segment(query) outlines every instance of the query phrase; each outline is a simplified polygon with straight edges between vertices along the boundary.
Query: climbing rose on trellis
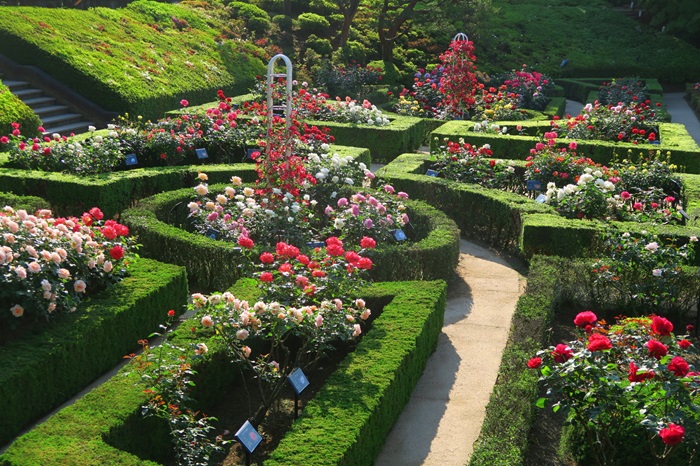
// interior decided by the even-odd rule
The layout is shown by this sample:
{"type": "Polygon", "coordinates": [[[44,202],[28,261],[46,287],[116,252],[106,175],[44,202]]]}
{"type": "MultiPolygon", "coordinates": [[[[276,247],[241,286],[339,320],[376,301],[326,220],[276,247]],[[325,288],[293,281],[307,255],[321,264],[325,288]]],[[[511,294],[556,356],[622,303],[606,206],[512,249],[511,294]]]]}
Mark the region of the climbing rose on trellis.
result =
{"type": "Polygon", "coordinates": [[[458,118],[466,118],[475,104],[478,85],[476,74],[474,47],[473,42],[468,40],[453,40],[448,50],[440,56],[444,69],[441,84],[441,92],[445,95],[440,104],[445,117],[458,118]]]}

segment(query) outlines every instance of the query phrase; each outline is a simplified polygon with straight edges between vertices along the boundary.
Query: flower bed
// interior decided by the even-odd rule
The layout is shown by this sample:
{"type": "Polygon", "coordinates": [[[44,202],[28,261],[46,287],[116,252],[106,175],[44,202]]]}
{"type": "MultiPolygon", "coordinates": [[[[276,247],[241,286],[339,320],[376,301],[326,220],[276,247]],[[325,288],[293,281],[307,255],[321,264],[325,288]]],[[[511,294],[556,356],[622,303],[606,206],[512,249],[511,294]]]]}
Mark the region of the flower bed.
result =
{"type": "MultiPolygon", "coordinates": [[[[577,306],[570,301],[582,303],[581,298],[587,298],[587,289],[581,286],[590,273],[592,262],[585,260],[571,260],[558,257],[534,256],[531,261],[526,292],[519,299],[512,322],[509,340],[503,355],[499,376],[486,411],[486,415],[479,438],[475,444],[469,465],[474,466],[501,464],[527,464],[528,434],[535,420],[536,402],[541,393],[538,388],[538,375],[528,365],[529,360],[545,343],[555,315],[562,311],[563,299],[567,299],[567,307],[577,306]]],[[[694,288],[697,296],[698,279],[696,266],[684,271],[690,286],[694,288]]],[[[636,464],[639,457],[635,456],[632,464],[636,464]]],[[[592,459],[588,458],[585,464],[592,464],[592,459]]],[[[603,401],[609,398],[601,397],[603,401]]]]}
{"type": "MultiPolygon", "coordinates": [[[[143,255],[186,266],[190,275],[196,282],[196,286],[205,289],[225,289],[242,276],[238,266],[244,259],[237,244],[214,240],[202,235],[186,231],[188,211],[186,205],[193,199],[192,188],[160,194],[143,200],[138,206],[124,212],[122,219],[139,238],[144,247],[143,255]],[[227,262],[221,258],[231,258],[227,262]]],[[[422,203],[406,201],[419,241],[407,245],[395,244],[385,244],[374,250],[371,258],[376,264],[370,275],[373,280],[422,279],[449,278],[457,262],[459,233],[453,222],[440,212],[422,203]]],[[[217,188],[223,191],[224,185],[217,188]]]]}
{"type": "MultiPolygon", "coordinates": [[[[579,150],[598,163],[609,164],[615,155],[624,157],[628,151],[651,150],[659,150],[663,153],[670,152],[670,162],[682,168],[687,173],[700,173],[700,149],[688,132],[684,125],[672,123],[658,123],[660,144],[639,144],[591,140],[577,141],[579,150]]],[[[492,150],[503,158],[522,160],[530,155],[530,149],[540,140],[536,135],[551,131],[549,122],[501,122],[501,126],[514,128],[519,124],[526,135],[490,134],[474,132],[473,127],[475,123],[462,121],[452,121],[444,124],[431,133],[431,152],[435,152],[445,139],[456,142],[461,139],[478,147],[488,143],[492,150]]],[[[567,147],[573,140],[561,139],[557,141],[557,147],[567,147]]]]}
{"type": "MultiPolygon", "coordinates": [[[[205,166],[195,165],[176,167],[161,167],[141,168],[99,175],[81,176],[58,173],[50,173],[12,168],[3,168],[0,162],[0,189],[17,194],[38,196],[47,200],[56,211],[66,215],[71,214],[78,215],[93,205],[100,205],[106,217],[112,217],[132,205],[135,200],[160,192],[191,186],[198,173],[205,166]]],[[[241,163],[226,165],[206,165],[206,170],[213,182],[225,182],[233,175],[239,176],[246,182],[254,181],[257,176],[254,165],[249,163],[241,163]]],[[[366,150],[348,147],[333,147],[333,151],[343,155],[351,155],[369,165],[369,155],[366,150]]],[[[0,161],[7,160],[0,153],[0,161]]]]}
{"type": "MultiPolygon", "coordinates": [[[[611,78],[558,78],[557,83],[563,87],[565,92],[566,98],[579,102],[584,103],[592,102],[597,99],[598,92],[600,88],[604,83],[613,81],[611,78]],[[588,99],[592,94],[596,96],[593,100],[588,99]]],[[[646,90],[652,97],[657,99],[663,97],[663,88],[657,79],[647,78],[639,78],[646,86],[646,90]]]]}
{"type": "MultiPolygon", "coordinates": [[[[499,248],[508,250],[528,258],[536,254],[558,255],[566,257],[578,257],[596,254],[604,222],[562,218],[549,206],[518,194],[485,188],[478,185],[460,183],[446,179],[424,176],[431,163],[430,155],[404,154],[378,172],[378,176],[388,180],[397,188],[412,193],[415,198],[421,199],[446,212],[457,222],[463,234],[483,240],[499,248]]],[[[700,180],[697,175],[682,175],[688,187],[690,221],[687,226],[658,226],[629,222],[612,222],[615,227],[629,231],[647,230],[669,238],[687,238],[700,235],[700,230],[697,225],[698,191],[700,180]]]]}
{"type": "Polygon", "coordinates": [[[134,349],[137,340],[157,327],[163,309],[179,309],[187,300],[186,274],[183,268],[146,259],[141,259],[130,265],[130,275],[111,288],[86,299],[81,303],[77,312],[65,315],[55,322],[23,338],[0,347],[0,358],[3,368],[0,378],[0,395],[4,402],[0,408],[0,444],[7,442],[20,431],[23,426],[61,404],[102,373],[118,363],[124,354],[134,349]]]}
{"type": "MultiPolygon", "coordinates": [[[[368,464],[372,462],[393,424],[400,414],[437,343],[443,322],[446,286],[443,281],[382,283],[371,285],[364,293],[369,302],[384,304],[382,312],[374,322],[372,330],[361,340],[356,349],[327,381],[325,386],[305,408],[300,418],[269,460],[270,464],[335,464],[344,461],[354,464],[368,464]],[[311,438],[307,434],[309,428],[319,433],[311,438]]],[[[63,464],[77,461],[87,464],[99,463],[145,465],[158,465],[156,461],[144,459],[145,455],[156,455],[169,447],[169,439],[147,422],[140,420],[140,410],[148,397],[135,384],[139,377],[135,374],[125,377],[121,373],[16,441],[0,458],[2,465],[63,464]],[[141,445],[138,456],[127,451],[128,446],[141,445]],[[149,435],[148,451],[144,450],[143,435],[149,435]]],[[[215,381],[221,378],[221,358],[215,355],[221,348],[214,340],[206,342],[210,349],[204,361],[197,369],[203,378],[197,385],[206,386],[211,397],[216,398],[215,381]]],[[[176,343],[188,345],[194,342],[190,328],[201,325],[198,319],[185,322],[177,332],[176,343]]]]}

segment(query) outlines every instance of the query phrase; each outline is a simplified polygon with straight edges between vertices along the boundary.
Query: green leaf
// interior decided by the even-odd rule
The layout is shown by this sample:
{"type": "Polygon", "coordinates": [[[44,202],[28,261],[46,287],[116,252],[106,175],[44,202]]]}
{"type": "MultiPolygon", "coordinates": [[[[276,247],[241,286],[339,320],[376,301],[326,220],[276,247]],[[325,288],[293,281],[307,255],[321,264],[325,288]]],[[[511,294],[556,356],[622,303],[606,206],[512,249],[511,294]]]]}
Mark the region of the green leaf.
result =
{"type": "Polygon", "coordinates": [[[535,405],[539,408],[545,408],[546,398],[542,397],[537,400],[535,405]]]}

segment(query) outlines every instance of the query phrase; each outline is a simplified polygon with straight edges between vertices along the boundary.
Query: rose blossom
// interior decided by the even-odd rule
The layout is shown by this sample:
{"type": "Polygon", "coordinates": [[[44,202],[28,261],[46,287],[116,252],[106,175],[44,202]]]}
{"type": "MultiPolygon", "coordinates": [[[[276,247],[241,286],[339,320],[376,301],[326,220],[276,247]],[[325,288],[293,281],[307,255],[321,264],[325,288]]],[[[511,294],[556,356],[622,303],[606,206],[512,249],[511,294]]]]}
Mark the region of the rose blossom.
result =
{"type": "Polygon", "coordinates": [[[668,347],[662,343],[656,340],[649,340],[645,345],[649,350],[650,356],[657,358],[655,359],[660,359],[668,353],[668,347]]]}
{"type": "Polygon", "coordinates": [[[212,318],[209,316],[203,316],[201,320],[201,324],[205,327],[213,327],[214,325],[212,318]]]}
{"type": "Polygon", "coordinates": [[[595,324],[598,320],[596,315],[591,311],[585,311],[578,313],[574,320],[574,324],[578,327],[586,327],[587,325],[591,325],[595,324]]]}
{"type": "Polygon", "coordinates": [[[631,382],[641,382],[648,379],[652,379],[656,374],[652,371],[647,371],[641,374],[638,373],[638,368],[634,362],[630,362],[628,374],[628,380],[631,382]]]}
{"type": "Polygon", "coordinates": [[[663,336],[671,335],[670,334],[673,330],[673,325],[670,321],[665,318],[658,316],[654,316],[652,320],[651,329],[653,333],[663,336]]]}
{"type": "Polygon", "coordinates": [[[22,316],[24,312],[24,308],[18,304],[15,304],[10,310],[14,317],[20,317],[22,316]]]}
{"type": "Polygon", "coordinates": [[[354,324],[353,338],[354,337],[358,337],[361,333],[361,328],[359,324],[354,324]]]}
{"type": "Polygon", "coordinates": [[[67,279],[70,278],[70,271],[64,268],[60,268],[58,271],[58,274],[59,278],[63,279],[67,279]]]}
{"type": "Polygon", "coordinates": [[[605,336],[601,334],[595,333],[589,336],[588,350],[593,351],[600,351],[607,350],[612,348],[612,344],[610,340],[605,336]]]}
{"type": "Polygon", "coordinates": [[[679,341],[678,340],[678,345],[683,349],[687,349],[693,344],[688,340],[684,339],[679,341]]]}
{"type": "Polygon", "coordinates": [[[683,439],[685,430],[682,426],[673,423],[669,423],[667,427],[659,431],[659,435],[664,443],[667,445],[675,445],[681,443],[683,439]]]}
{"type": "Polygon", "coordinates": [[[562,363],[574,356],[573,355],[573,352],[569,346],[564,344],[558,344],[552,352],[552,356],[557,363],[562,363]]]}
{"type": "Polygon", "coordinates": [[[540,367],[542,364],[542,358],[538,357],[533,357],[535,358],[531,358],[527,363],[527,366],[532,369],[536,369],[540,367]]]}
{"type": "Polygon", "coordinates": [[[667,367],[671,371],[678,377],[683,377],[687,375],[689,371],[689,365],[685,359],[679,356],[675,356],[671,361],[667,367]]]}
{"type": "Polygon", "coordinates": [[[241,329],[236,332],[236,337],[240,340],[245,340],[249,335],[249,331],[245,329],[241,329]]]}
{"type": "Polygon", "coordinates": [[[86,290],[87,285],[86,284],[83,280],[76,280],[74,284],[74,288],[75,292],[80,293],[84,293],[86,290]]]}

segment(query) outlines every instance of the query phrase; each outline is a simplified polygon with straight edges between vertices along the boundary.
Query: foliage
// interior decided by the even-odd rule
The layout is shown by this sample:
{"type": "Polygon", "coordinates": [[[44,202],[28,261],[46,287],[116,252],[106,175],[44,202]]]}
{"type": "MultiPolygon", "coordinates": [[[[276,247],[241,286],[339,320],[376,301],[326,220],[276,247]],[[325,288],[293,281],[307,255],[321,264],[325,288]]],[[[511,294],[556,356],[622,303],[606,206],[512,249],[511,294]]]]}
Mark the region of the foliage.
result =
{"type": "MultiPolygon", "coordinates": [[[[594,139],[606,141],[617,141],[637,143],[652,143],[659,140],[658,122],[662,121],[663,115],[652,107],[650,99],[642,102],[634,102],[628,105],[623,103],[603,105],[598,102],[586,104],[579,115],[566,121],[566,129],[560,129],[560,125],[554,121],[552,126],[555,131],[560,131],[562,136],[573,139],[594,139]]],[[[662,104],[656,103],[657,108],[662,104]]]]}
{"type": "Polygon", "coordinates": [[[13,328],[17,323],[11,320],[25,315],[37,320],[41,318],[48,319],[63,312],[73,312],[86,294],[98,291],[119,281],[127,274],[127,265],[134,256],[134,239],[126,236],[130,233],[128,228],[112,220],[102,221],[103,215],[99,208],[94,208],[80,218],[53,218],[50,210],[40,210],[34,215],[7,206],[0,215],[0,229],[3,233],[0,251],[0,262],[2,281],[0,300],[4,309],[1,319],[13,328]]]}
{"type": "MultiPolygon", "coordinates": [[[[579,339],[541,351],[527,363],[530,368],[540,370],[542,383],[547,391],[547,396],[555,402],[554,411],[563,408],[569,422],[582,431],[596,464],[616,464],[621,459],[617,455],[625,444],[635,444],[636,458],[654,459],[654,464],[666,464],[673,456],[689,458],[694,455],[700,433],[697,427],[698,408],[695,394],[700,387],[700,376],[686,360],[695,350],[693,343],[684,336],[672,335],[673,324],[663,317],[622,318],[616,325],[608,326],[591,311],[585,311],[578,314],[574,322],[581,330],[579,339]]],[[[538,401],[538,406],[543,407],[547,399],[543,398],[538,401]]]]}
{"type": "Polygon", "coordinates": [[[698,237],[691,237],[689,242],[682,244],[664,241],[657,236],[644,231],[640,234],[623,233],[614,230],[605,232],[603,248],[604,254],[592,265],[593,286],[596,296],[609,296],[608,300],[618,302],[631,313],[639,315],[651,309],[660,314],[678,316],[685,312],[684,303],[679,300],[681,287],[687,286],[683,279],[682,266],[692,263],[694,258],[694,244],[698,237]]]}
{"type": "Polygon", "coordinates": [[[336,65],[326,60],[313,74],[314,81],[319,87],[324,88],[329,95],[341,97],[362,95],[365,91],[366,86],[377,84],[381,83],[382,77],[381,70],[371,66],[362,66],[358,63],[350,63],[346,65],[336,65]]]}
{"type": "Polygon", "coordinates": [[[217,420],[194,410],[191,393],[195,385],[193,379],[197,373],[192,367],[193,362],[208,352],[206,343],[201,343],[179,346],[171,342],[172,325],[175,319],[175,310],[169,310],[167,323],[159,325],[161,331],[151,334],[148,338],[161,337],[163,340],[157,348],[150,348],[148,340],[139,340],[143,351],[138,355],[132,354],[126,357],[130,359],[130,370],[140,375],[140,383],[145,385],[144,393],[149,396],[148,401],[142,408],[142,413],[147,416],[155,416],[165,419],[168,423],[178,465],[205,466],[211,464],[215,456],[224,452],[223,446],[228,443],[222,435],[214,437],[214,428],[210,423],[217,420]]]}
{"type": "Polygon", "coordinates": [[[668,33],[687,41],[696,46],[700,45],[700,25],[698,21],[698,15],[700,15],[700,4],[691,0],[673,0],[669,1],[653,0],[641,0],[641,4],[648,12],[651,16],[651,25],[664,28],[664,32],[668,33]]]}
{"type": "Polygon", "coordinates": [[[33,137],[39,135],[37,129],[41,124],[39,117],[25,104],[17,97],[0,81],[0,135],[10,134],[13,130],[11,123],[16,122],[24,129],[26,133],[33,137]]]}
{"type": "Polygon", "coordinates": [[[515,168],[511,165],[507,164],[504,160],[492,158],[493,154],[488,145],[477,148],[468,143],[460,142],[445,141],[445,145],[441,146],[439,152],[435,153],[436,160],[432,166],[446,178],[460,182],[473,183],[479,184],[487,188],[517,190],[518,181],[515,175],[515,168]]]}
{"type": "Polygon", "coordinates": [[[622,79],[614,79],[610,82],[604,83],[599,90],[598,95],[598,101],[605,106],[610,104],[615,105],[622,103],[629,105],[635,102],[645,102],[649,97],[645,83],[637,78],[624,78],[622,79]]]}

